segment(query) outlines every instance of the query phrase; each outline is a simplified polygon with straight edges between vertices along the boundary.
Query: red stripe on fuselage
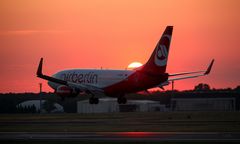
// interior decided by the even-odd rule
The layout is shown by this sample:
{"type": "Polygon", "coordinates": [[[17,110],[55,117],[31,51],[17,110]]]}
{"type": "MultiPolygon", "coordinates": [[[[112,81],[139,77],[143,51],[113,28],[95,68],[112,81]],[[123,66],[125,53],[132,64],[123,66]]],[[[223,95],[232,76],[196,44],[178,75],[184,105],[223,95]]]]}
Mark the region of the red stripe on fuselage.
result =
{"type": "Polygon", "coordinates": [[[132,93],[148,89],[156,86],[163,82],[164,82],[168,79],[168,75],[167,73],[159,75],[151,75],[144,73],[140,72],[142,71],[137,71],[131,75],[126,79],[120,82],[104,88],[104,91],[106,95],[111,96],[116,96],[120,94],[120,95],[128,93],[132,93]]]}

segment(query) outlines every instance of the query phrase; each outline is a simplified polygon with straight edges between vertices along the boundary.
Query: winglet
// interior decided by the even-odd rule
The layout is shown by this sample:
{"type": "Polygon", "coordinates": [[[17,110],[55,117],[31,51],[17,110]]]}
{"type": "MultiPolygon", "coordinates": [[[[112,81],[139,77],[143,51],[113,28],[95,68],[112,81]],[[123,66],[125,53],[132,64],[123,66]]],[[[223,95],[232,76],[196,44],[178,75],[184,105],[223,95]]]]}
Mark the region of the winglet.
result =
{"type": "Polygon", "coordinates": [[[64,85],[68,85],[68,82],[63,80],[59,79],[46,75],[45,76],[42,72],[43,58],[41,58],[39,64],[37,71],[36,75],[37,73],[37,77],[47,80],[52,82],[57,83],[64,85]]]}
{"type": "Polygon", "coordinates": [[[38,75],[36,76],[42,76],[43,75],[42,72],[43,58],[41,58],[39,64],[38,69],[36,74],[38,75]]]}
{"type": "Polygon", "coordinates": [[[207,69],[205,73],[204,74],[204,75],[208,75],[210,72],[212,68],[214,61],[214,59],[213,59],[207,69]]]}

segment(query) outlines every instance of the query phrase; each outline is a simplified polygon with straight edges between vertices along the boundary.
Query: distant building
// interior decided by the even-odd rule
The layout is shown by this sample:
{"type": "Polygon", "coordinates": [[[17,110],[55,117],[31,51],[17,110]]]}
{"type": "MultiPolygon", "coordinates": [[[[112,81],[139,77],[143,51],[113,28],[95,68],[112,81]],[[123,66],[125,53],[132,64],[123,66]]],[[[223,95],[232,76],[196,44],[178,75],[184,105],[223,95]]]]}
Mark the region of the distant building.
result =
{"type": "MultiPolygon", "coordinates": [[[[27,100],[29,101],[25,101],[17,105],[16,107],[21,107],[19,106],[24,107],[26,106],[26,107],[34,105],[35,106],[37,111],[38,111],[40,110],[40,100],[27,100]]],[[[52,110],[51,113],[60,113],[64,112],[64,110],[63,106],[59,105],[61,104],[55,103],[54,102],[55,109],[52,110]]],[[[46,101],[44,100],[42,100],[41,103],[42,103],[41,105],[44,105],[42,104],[46,101]]],[[[42,110],[43,112],[47,112],[43,109],[42,110]]]]}
{"type": "Polygon", "coordinates": [[[119,105],[119,111],[122,112],[136,111],[137,112],[145,112],[162,111],[167,111],[166,107],[164,106],[166,105],[162,105],[158,102],[160,101],[144,100],[129,100],[127,104],[125,104],[119,105]]]}
{"type": "Polygon", "coordinates": [[[78,101],[77,104],[77,113],[99,113],[118,112],[139,112],[158,111],[166,111],[165,105],[161,105],[158,101],[144,100],[128,100],[127,104],[118,104],[117,99],[115,98],[103,98],[99,99],[99,104],[95,105],[96,104],[89,104],[88,100],[78,101]]]}
{"type": "Polygon", "coordinates": [[[182,97],[176,98],[172,98],[171,101],[171,110],[176,111],[235,111],[236,109],[236,99],[233,97],[224,97],[206,98],[200,97],[202,98],[191,96],[193,97],[189,97],[181,98],[182,97]]]}

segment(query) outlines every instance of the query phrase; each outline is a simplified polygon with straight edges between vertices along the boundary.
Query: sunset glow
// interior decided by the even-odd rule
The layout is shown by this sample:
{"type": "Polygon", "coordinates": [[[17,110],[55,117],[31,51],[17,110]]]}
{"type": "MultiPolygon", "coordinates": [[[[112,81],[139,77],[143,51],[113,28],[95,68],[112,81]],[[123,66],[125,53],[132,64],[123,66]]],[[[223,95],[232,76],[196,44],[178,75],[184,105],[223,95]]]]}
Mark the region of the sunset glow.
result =
{"type": "MultiPolygon", "coordinates": [[[[179,81],[175,82],[175,88],[179,90],[192,89],[199,83],[207,83],[213,88],[224,88],[229,87],[234,88],[240,84],[240,78],[239,74],[240,68],[240,44],[239,40],[240,30],[240,0],[154,0],[150,1],[144,0],[62,0],[0,0],[0,16],[1,20],[0,29],[0,93],[17,92],[39,92],[39,83],[43,83],[43,91],[53,91],[47,84],[47,82],[36,77],[36,72],[39,60],[42,56],[44,60],[43,70],[45,74],[51,75],[61,70],[76,68],[90,68],[125,69],[129,62],[138,61],[145,63],[149,58],[165,28],[168,24],[174,26],[171,45],[168,58],[167,73],[173,73],[200,70],[205,70],[213,57],[215,61],[211,74],[205,77],[195,79],[179,81]]],[[[171,89],[170,85],[164,89],[171,89]]]]}

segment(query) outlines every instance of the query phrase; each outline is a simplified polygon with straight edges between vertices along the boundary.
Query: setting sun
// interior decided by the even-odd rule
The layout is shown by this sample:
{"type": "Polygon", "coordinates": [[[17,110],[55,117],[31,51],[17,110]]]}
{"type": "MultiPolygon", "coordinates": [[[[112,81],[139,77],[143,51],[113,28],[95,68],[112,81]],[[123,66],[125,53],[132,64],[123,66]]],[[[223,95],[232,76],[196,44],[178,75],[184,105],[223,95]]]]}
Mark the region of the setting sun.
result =
{"type": "Polygon", "coordinates": [[[128,69],[133,69],[141,66],[143,65],[139,62],[132,62],[132,63],[128,65],[128,69]]]}

